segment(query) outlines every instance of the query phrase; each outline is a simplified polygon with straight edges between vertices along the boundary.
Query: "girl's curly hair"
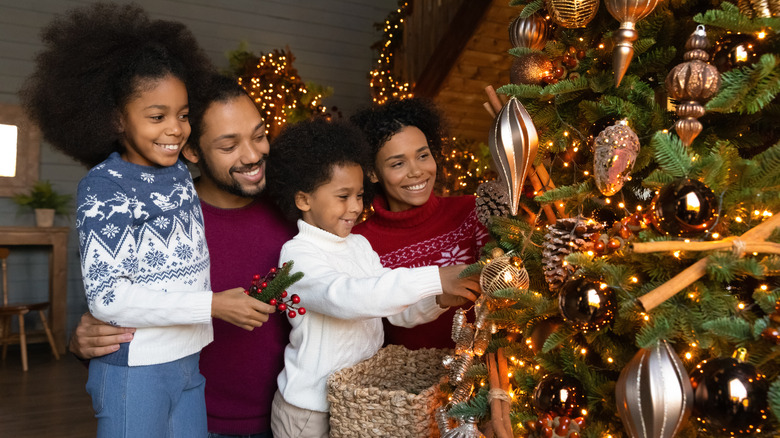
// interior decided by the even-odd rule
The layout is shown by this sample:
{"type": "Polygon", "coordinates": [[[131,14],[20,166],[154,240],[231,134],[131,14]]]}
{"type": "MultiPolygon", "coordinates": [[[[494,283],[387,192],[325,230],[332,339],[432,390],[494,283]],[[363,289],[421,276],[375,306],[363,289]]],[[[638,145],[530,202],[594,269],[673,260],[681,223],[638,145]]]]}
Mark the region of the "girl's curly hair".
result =
{"type": "Polygon", "coordinates": [[[438,158],[441,154],[445,130],[443,119],[438,111],[430,101],[420,98],[408,98],[401,100],[392,100],[382,105],[375,105],[360,110],[350,117],[350,121],[361,129],[370,147],[372,155],[371,165],[373,170],[374,161],[379,151],[392,136],[408,126],[414,126],[421,130],[426,137],[432,156],[438,158]]]}
{"type": "MultiPolygon", "coordinates": [[[[330,180],[334,166],[356,164],[363,168],[365,188],[368,182],[366,169],[370,160],[367,146],[359,130],[345,121],[328,121],[321,118],[316,118],[311,120],[303,121],[287,126],[271,144],[267,165],[267,188],[270,195],[288,219],[295,220],[302,216],[295,204],[295,195],[299,192],[310,193],[330,180]]],[[[364,195],[364,207],[368,200],[364,195]]]]}
{"type": "Polygon", "coordinates": [[[74,9],[56,18],[42,30],[41,36],[46,48],[37,55],[35,72],[26,81],[20,93],[21,102],[32,119],[38,123],[46,139],[63,152],[90,167],[100,163],[114,151],[121,151],[118,118],[125,105],[146,85],[145,81],[159,79],[170,74],[182,80],[189,89],[205,75],[215,70],[205,53],[199,46],[193,34],[181,23],[151,19],[139,6],[96,3],[83,8],[74,9]]]}

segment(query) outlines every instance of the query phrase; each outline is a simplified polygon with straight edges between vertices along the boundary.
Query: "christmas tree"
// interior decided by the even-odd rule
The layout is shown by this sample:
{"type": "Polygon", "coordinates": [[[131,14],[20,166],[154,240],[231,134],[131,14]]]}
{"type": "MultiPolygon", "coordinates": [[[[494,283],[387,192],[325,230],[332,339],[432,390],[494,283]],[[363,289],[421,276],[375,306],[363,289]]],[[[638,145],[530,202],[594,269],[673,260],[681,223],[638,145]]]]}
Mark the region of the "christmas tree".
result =
{"type": "Polygon", "coordinates": [[[459,436],[457,430],[473,430],[475,418],[485,436],[655,437],[780,436],[780,115],[780,2],[776,0],[703,1],[607,0],[600,6],[598,0],[517,0],[518,16],[508,27],[513,46],[512,84],[503,85],[490,100],[497,116],[490,140],[502,191],[483,191],[506,205],[503,216],[494,209],[488,223],[495,240],[468,273],[480,272],[483,296],[475,305],[473,323],[461,312],[453,322],[453,337],[459,347],[444,363],[449,369],[452,398],[437,418],[443,436],[459,436]]]}

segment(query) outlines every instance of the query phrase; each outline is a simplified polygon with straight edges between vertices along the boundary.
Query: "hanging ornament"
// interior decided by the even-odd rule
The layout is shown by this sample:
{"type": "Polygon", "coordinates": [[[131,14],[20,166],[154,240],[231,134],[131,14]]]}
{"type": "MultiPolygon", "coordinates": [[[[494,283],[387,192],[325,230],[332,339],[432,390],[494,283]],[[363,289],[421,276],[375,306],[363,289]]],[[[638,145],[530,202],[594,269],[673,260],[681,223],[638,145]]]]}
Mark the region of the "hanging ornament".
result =
{"type": "Polygon", "coordinates": [[[451,399],[449,401],[453,404],[457,404],[462,403],[468,401],[473,391],[474,387],[473,382],[462,382],[458,384],[456,388],[453,392],[451,399]]]}
{"type": "Polygon", "coordinates": [[[554,69],[552,62],[548,56],[542,53],[527,53],[514,58],[510,68],[510,81],[514,84],[518,84],[539,85],[543,83],[548,76],[552,78],[554,69]]]}
{"type": "Polygon", "coordinates": [[[615,45],[613,53],[613,66],[616,86],[619,86],[634,54],[633,43],[638,37],[638,33],[635,29],[636,22],[651,13],[656,6],[658,0],[605,0],[606,7],[611,15],[620,22],[620,28],[614,33],[615,45]]]}
{"type": "Polygon", "coordinates": [[[507,217],[510,213],[510,202],[506,185],[496,180],[491,180],[483,183],[478,186],[476,193],[476,207],[477,217],[480,222],[487,227],[492,216],[507,217]]]}
{"type": "Polygon", "coordinates": [[[494,293],[500,290],[512,288],[519,289],[527,289],[529,286],[529,276],[527,271],[524,267],[521,258],[514,256],[501,255],[493,257],[482,269],[479,280],[481,289],[483,294],[492,299],[502,301],[507,301],[506,299],[495,296],[494,293]]]}
{"type": "Polygon", "coordinates": [[[564,322],[558,317],[551,317],[543,320],[536,324],[533,328],[530,335],[530,347],[535,355],[542,351],[544,344],[549,336],[557,330],[564,322]]]}
{"type": "Polygon", "coordinates": [[[473,417],[468,417],[459,421],[459,426],[453,429],[445,431],[441,433],[441,438],[486,438],[479,430],[476,425],[476,419],[473,417]]]}
{"type": "Polygon", "coordinates": [[[599,0],[584,0],[580,1],[564,0],[547,0],[545,3],[553,21],[560,26],[567,28],[581,28],[586,26],[595,16],[599,7],[599,0]]]}
{"type": "Polygon", "coordinates": [[[675,129],[683,144],[689,146],[702,130],[702,125],[697,119],[706,113],[703,103],[707,101],[718,91],[721,79],[717,68],[706,62],[710,57],[706,51],[710,46],[704,26],[699,25],[696,30],[688,39],[685,46],[688,50],[684,55],[685,62],[674,67],[667,76],[665,83],[669,97],[678,101],[676,112],[680,118],[675,124],[675,129]]]}
{"type": "Polygon", "coordinates": [[[710,230],[717,220],[716,210],[717,206],[717,200],[712,190],[700,181],[682,178],[671,182],[662,188],[652,201],[650,209],[651,213],[650,218],[653,225],[659,232],[680,237],[688,237],[699,236],[710,230]]]}
{"type": "Polygon", "coordinates": [[[469,354],[461,354],[454,358],[454,359],[451,363],[449,375],[450,381],[454,384],[458,384],[465,381],[465,375],[468,370],[471,366],[473,362],[473,357],[469,354]]]}
{"type": "Polygon", "coordinates": [[[535,50],[540,50],[544,49],[547,41],[548,25],[544,17],[539,14],[535,13],[528,17],[523,17],[519,16],[512,21],[509,28],[509,38],[513,47],[520,47],[529,48],[535,50]]]}
{"type": "Polygon", "coordinates": [[[622,370],[616,385],[616,400],[619,415],[626,430],[631,438],[673,438],[686,422],[691,412],[693,399],[693,391],[685,367],[673,348],[665,341],[661,340],[649,349],[640,349],[622,370]]]}
{"type": "Polygon", "coordinates": [[[566,280],[575,267],[565,263],[565,257],[572,252],[584,251],[592,248],[592,236],[603,228],[600,223],[590,220],[586,220],[580,217],[558,219],[555,224],[549,226],[542,247],[542,261],[545,278],[551,291],[557,290],[566,280]]]}
{"type": "Polygon", "coordinates": [[[616,308],[615,291],[605,283],[588,279],[583,276],[565,281],[559,293],[559,309],[566,322],[572,325],[574,329],[585,331],[596,331],[611,323],[614,319],[616,308]]]}
{"type": "Polygon", "coordinates": [[[780,16],[780,1],[776,0],[738,0],[737,4],[742,14],[750,18],[764,18],[780,16]]]}
{"type": "Polygon", "coordinates": [[[573,419],[566,416],[552,416],[548,414],[543,414],[535,421],[529,421],[525,424],[530,432],[527,438],[579,438],[581,432],[584,427],[584,418],[580,417],[573,419]]]}
{"type": "MultiPolygon", "coordinates": [[[[768,384],[764,376],[759,373],[753,365],[734,358],[718,358],[705,361],[698,365],[690,377],[694,393],[693,415],[706,429],[714,433],[724,433],[734,435],[747,435],[759,432],[767,417],[767,399],[768,384]]],[[[743,357],[745,353],[741,351],[737,354],[743,357]]]]}
{"type": "Polygon", "coordinates": [[[533,405],[541,415],[547,414],[570,417],[574,414],[580,414],[581,409],[586,405],[586,398],[584,389],[579,381],[573,377],[561,374],[548,374],[537,384],[533,396],[533,405]]]}
{"type": "Polygon", "coordinates": [[[524,181],[536,155],[538,144],[538,138],[536,129],[530,116],[526,110],[516,98],[512,97],[499,112],[489,133],[489,147],[496,169],[506,186],[511,201],[510,208],[511,215],[517,215],[519,201],[524,181]]]}
{"type": "Polygon", "coordinates": [[[618,192],[629,178],[640,149],[639,139],[632,129],[628,126],[628,122],[624,119],[600,132],[594,141],[593,149],[594,153],[594,177],[596,185],[604,196],[611,196],[618,192]]]}
{"type": "Polygon", "coordinates": [[[461,330],[465,327],[467,323],[466,310],[462,309],[457,309],[453,317],[453,322],[451,332],[452,341],[457,342],[460,337],[461,330]]]}
{"type": "Polygon", "coordinates": [[[715,44],[712,59],[712,63],[722,74],[735,68],[750,66],[754,64],[766,51],[765,45],[753,34],[729,33],[720,38],[715,44]]]}

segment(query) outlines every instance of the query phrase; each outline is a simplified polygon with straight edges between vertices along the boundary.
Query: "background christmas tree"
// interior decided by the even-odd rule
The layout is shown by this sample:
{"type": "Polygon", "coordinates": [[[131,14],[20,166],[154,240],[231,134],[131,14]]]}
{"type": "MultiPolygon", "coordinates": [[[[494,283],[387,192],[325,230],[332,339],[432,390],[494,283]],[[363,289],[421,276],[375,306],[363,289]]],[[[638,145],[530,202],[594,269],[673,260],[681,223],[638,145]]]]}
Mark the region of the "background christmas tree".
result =
{"type": "MultiPolygon", "coordinates": [[[[536,187],[536,197],[514,195],[510,182],[524,172],[511,170],[501,183],[519,201],[516,215],[493,216],[488,224],[497,241],[486,249],[486,258],[468,272],[481,272],[484,296],[476,305],[474,322],[457,317],[452,326],[458,350],[448,361],[453,402],[439,420],[444,436],[455,436],[447,417],[480,419],[480,429],[488,436],[778,436],[780,413],[780,227],[780,107],[776,98],[780,88],[780,5],[777,0],[728,2],[692,0],[641,2],[535,1],[515,1],[519,15],[509,28],[513,44],[512,84],[501,87],[497,93],[516,98],[528,111],[538,134],[538,150],[528,172],[536,187]],[[633,26],[615,20],[620,13],[633,16],[637,37],[631,45],[633,26]],[[626,51],[633,47],[633,59],[613,58],[614,51],[626,51]],[[696,134],[697,117],[704,130],[696,134]]],[[[509,123],[495,122],[518,138],[524,137],[522,116],[509,123]]],[[[500,152],[506,141],[494,138],[495,150],[500,152]]]]}

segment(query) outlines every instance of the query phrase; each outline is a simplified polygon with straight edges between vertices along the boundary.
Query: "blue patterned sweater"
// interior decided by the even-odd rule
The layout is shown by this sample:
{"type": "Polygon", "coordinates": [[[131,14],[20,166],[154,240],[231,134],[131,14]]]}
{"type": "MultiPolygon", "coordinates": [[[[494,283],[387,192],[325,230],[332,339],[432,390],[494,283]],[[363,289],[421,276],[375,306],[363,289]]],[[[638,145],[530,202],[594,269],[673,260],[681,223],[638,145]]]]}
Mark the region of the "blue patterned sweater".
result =
{"type": "Polygon", "coordinates": [[[107,160],[91,169],[78,185],[77,225],[83,278],[89,310],[96,318],[114,325],[138,328],[132,342],[122,345],[120,350],[100,359],[118,365],[149,365],[169,362],[198,352],[212,340],[211,311],[212,295],[209,274],[209,253],[206,245],[201,207],[188,170],[183,162],[164,168],[149,167],[126,162],[115,152],[107,160]]]}

